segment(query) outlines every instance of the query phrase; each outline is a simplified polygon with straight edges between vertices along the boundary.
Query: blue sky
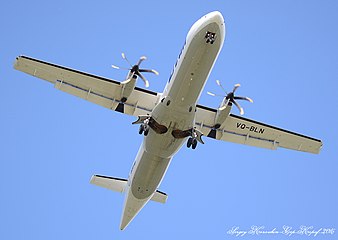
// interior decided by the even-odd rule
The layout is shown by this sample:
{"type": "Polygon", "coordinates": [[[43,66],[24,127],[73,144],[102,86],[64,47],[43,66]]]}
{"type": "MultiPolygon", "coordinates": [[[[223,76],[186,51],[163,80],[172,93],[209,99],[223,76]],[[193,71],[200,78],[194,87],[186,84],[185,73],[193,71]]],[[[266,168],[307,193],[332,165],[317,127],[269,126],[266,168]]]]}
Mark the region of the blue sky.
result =
{"type": "MultiPolygon", "coordinates": [[[[0,7],[1,47],[1,108],[0,214],[0,239],[160,239],[189,238],[196,239],[237,239],[226,232],[234,226],[246,231],[253,225],[264,226],[268,229],[281,228],[285,225],[298,229],[302,225],[318,228],[338,228],[337,161],[338,73],[338,2],[333,0],[321,1],[200,1],[72,1],[33,1],[4,1],[0,7]],[[159,92],[163,90],[190,27],[201,16],[213,10],[221,11],[225,19],[227,30],[226,40],[199,103],[216,108],[221,100],[207,96],[206,91],[220,92],[214,81],[219,78],[226,88],[231,89],[235,83],[242,83],[237,94],[251,96],[255,104],[243,103],[245,117],[322,139],[324,146],[320,155],[315,155],[282,149],[274,151],[205,139],[206,145],[199,145],[195,151],[183,147],[173,160],[160,189],[169,194],[167,204],[149,203],[123,233],[118,229],[124,196],[89,184],[92,173],[126,178],[143,137],[137,134],[138,127],[130,125],[134,119],[55,90],[52,85],[14,70],[12,66],[16,55],[25,55],[118,80],[124,80],[126,72],[111,69],[110,64],[125,65],[119,54],[123,51],[133,63],[143,54],[149,58],[143,65],[160,71],[160,76],[149,76],[151,90],[159,92]]],[[[322,235],[315,239],[332,239],[337,237],[337,231],[334,236],[322,235]]],[[[245,236],[240,239],[261,239],[262,236],[245,236]]],[[[269,239],[285,239],[284,236],[274,236],[269,239]]]]}

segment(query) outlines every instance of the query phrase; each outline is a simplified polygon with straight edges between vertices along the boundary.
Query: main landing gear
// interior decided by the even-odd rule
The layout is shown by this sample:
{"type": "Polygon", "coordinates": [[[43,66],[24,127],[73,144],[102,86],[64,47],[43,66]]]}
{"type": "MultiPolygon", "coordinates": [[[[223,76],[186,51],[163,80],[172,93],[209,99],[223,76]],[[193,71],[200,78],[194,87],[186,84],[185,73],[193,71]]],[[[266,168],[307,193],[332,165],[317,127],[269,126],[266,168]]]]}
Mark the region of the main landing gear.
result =
{"type": "Polygon", "coordinates": [[[174,129],[172,132],[172,136],[177,139],[182,139],[188,137],[189,137],[187,141],[187,147],[190,148],[195,149],[197,145],[198,141],[199,142],[202,144],[204,144],[204,143],[201,137],[203,136],[203,133],[194,127],[186,130],[174,129]]]}
{"type": "Polygon", "coordinates": [[[187,147],[189,148],[192,147],[190,148],[195,149],[197,145],[197,139],[195,138],[189,137],[188,141],[187,142],[187,147]]]}
{"type": "Polygon", "coordinates": [[[187,146],[188,148],[192,147],[190,148],[195,149],[197,145],[197,141],[198,143],[197,139],[198,135],[197,135],[196,131],[192,130],[191,137],[190,136],[187,142],[187,146]]]}
{"type": "Polygon", "coordinates": [[[140,124],[139,133],[140,134],[144,134],[144,136],[147,136],[149,132],[150,128],[156,133],[159,134],[164,134],[168,131],[167,127],[156,122],[151,116],[147,115],[140,115],[136,121],[131,124],[140,124]]]}
{"type": "Polygon", "coordinates": [[[140,136],[142,134],[144,134],[144,136],[147,136],[149,132],[150,127],[149,126],[149,118],[148,118],[146,119],[145,119],[143,123],[142,123],[139,128],[139,132],[140,136]]]}

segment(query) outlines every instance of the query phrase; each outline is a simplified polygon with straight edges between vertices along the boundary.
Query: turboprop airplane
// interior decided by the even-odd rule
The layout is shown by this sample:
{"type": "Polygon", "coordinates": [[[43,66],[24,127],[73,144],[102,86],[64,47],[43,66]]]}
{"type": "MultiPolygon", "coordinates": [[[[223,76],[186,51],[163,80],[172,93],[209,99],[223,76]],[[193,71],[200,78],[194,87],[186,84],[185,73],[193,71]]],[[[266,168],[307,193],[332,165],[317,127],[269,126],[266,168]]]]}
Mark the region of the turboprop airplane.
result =
{"type": "MultiPolygon", "coordinates": [[[[160,184],[174,155],[186,141],[188,148],[195,149],[198,143],[203,144],[202,136],[220,140],[271,149],[276,149],[280,147],[318,154],[322,146],[321,140],[288,131],[230,113],[233,104],[237,107],[242,115],[244,111],[236,100],[244,100],[252,102],[251,98],[234,95],[240,84],[236,84],[232,92],[226,93],[219,108],[215,109],[197,104],[199,98],[224,42],[225,34],[224,20],[220,12],[215,11],[204,16],[194,23],[187,35],[185,43],[163,92],[159,93],[136,87],[136,81],[139,77],[148,88],[149,83],[142,73],[148,73],[159,74],[154,70],[140,68],[140,64],[147,58],[141,57],[136,65],[131,65],[123,53],[122,57],[130,64],[125,82],[120,82],[24,56],[17,57],[14,67],[18,70],[47,81],[53,84],[55,88],[118,112],[138,117],[134,124],[140,124],[139,134],[143,134],[144,138],[131,169],[128,179],[124,179],[99,175],[93,175],[90,183],[118,192],[125,193],[124,206],[120,226],[121,231],[129,224],[148,201],[165,203],[167,199],[167,194],[158,190],[160,184]]],[[[225,91],[220,81],[215,82],[225,91]]],[[[213,96],[217,95],[209,92],[213,96]]]]}

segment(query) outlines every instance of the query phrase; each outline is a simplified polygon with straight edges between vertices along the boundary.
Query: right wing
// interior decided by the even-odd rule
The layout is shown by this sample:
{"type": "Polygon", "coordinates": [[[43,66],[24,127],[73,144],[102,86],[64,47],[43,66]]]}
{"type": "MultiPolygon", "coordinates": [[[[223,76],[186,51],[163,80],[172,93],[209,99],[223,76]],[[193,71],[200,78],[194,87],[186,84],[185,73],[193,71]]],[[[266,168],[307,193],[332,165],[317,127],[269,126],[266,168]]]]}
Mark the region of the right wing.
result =
{"type": "Polygon", "coordinates": [[[119,82],[106,78],[90,74],[39,60],[24,56],[20,56],[16,58],[14,66],[15,69],[39,78],[46,80],[54,85],[56,89],[66,92],[94,103],[113,110],[130,115],[136,116],[149,114],[158,102],[160,95],[159,93],[136,87],[125,103],[120,102],[121,96],[122,86],[119,82]]]}
{"type": "Polygon", "coordinates": [[[272,149],[276,149],[279,147],[313,153],[319,153],[322,146],[321,140],[306,136],[259,122],[232,114],[228,116],[220,128],[216,129],[213,128],[217,110],[203,106],[197,104],[197,109],[195,123],[200,130],[208,137],[220,140],[243,144],[253,146],[272,149]]]}

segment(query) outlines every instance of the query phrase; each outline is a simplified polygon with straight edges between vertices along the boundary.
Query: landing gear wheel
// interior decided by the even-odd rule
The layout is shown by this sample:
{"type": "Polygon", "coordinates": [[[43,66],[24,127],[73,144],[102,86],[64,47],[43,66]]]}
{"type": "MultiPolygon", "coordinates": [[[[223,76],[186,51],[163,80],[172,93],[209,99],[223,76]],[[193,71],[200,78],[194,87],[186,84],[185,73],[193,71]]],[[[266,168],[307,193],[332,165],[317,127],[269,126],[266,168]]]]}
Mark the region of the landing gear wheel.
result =
{"type": "Polygon", "coordinates": [[[197,145],[197,141],[194,137],[192,140],[192,149],[195,149],[197,145]]]}
{"type": "Polygon", "coordinates": [[[140,125],[139,130],[139,134],[141,135],[144,131],[143,125],[140,125]]]}
{"type": "Polygon", "coordinates": [[[149,127],[145,129],[144,132],[144,136],[147,136],[149,132],[149,127]]]}
{"type": "Polygon", "coordinates": [[[190,137],[187,142],[187,146],[189,149],[192,145],[192,140],[194,140],[190,137]]]}

